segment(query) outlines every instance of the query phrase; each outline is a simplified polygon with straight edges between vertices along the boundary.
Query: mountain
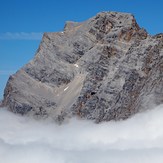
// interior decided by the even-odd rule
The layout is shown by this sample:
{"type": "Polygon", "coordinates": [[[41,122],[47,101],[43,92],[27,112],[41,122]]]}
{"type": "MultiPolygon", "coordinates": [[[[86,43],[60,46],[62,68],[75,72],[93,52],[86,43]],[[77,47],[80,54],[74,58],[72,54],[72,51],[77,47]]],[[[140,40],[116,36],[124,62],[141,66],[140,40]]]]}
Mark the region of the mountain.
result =
{"type": "Polygon", "coordinates": [[[145,29],[140,28],[132,14],[115,12],[102,12],[84,22],[80,23],[70,21],[65,23],[64,31],[60,32],[44,33],[42,40],[33,60],[32,60],[9,78],[4,93],[3,105],[13,112],[16,113],[42,118],[50,117],[61,123],[65,118],[69,118],[75,116],[85,119],[90,119],[97,122],[115,120],[125,119],[139,112],[150,108],[151,105],[157,105],[163,102],[163,34],[152,36],[147,33],[145,29]]]}

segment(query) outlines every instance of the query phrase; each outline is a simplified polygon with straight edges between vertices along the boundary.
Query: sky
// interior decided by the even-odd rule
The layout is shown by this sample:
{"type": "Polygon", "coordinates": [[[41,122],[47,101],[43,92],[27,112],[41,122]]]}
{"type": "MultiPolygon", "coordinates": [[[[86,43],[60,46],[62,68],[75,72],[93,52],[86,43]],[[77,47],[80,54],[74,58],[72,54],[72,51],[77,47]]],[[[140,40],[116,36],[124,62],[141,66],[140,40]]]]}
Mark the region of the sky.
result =
{"type": "Polygon", "coordinates": [[[45,32],[51,32],[62,31],[66,20],[70,20],[80,22],[84,21],[102,11],[113,11],[133,13],[137,20],[137,21],[140,26],[145,28],[152,35],[163,32],[163,9],[162,11],[163,1],[161,0],[98,0],[33,0],[0,0],[0,66],[0,99],[2,99],[4,87],[9,76],[14,73],[25,64],[34,57],[36,51],[41,40],[42,34],[45,32]]]}
{"type": "Polygon", "coordinates": [[[64,125],[57,125],[49,120],[43,121],[38,121],[29,118],[16,115],[4,109],[0,109],[0,161],[3,163],[163,163],[163,126],[162,128],[163,121],[163,104],[144,113],[140,113],[125,121],[113,122],[108,122],[97,124],[87,121],[72,119],[64,125]]]}

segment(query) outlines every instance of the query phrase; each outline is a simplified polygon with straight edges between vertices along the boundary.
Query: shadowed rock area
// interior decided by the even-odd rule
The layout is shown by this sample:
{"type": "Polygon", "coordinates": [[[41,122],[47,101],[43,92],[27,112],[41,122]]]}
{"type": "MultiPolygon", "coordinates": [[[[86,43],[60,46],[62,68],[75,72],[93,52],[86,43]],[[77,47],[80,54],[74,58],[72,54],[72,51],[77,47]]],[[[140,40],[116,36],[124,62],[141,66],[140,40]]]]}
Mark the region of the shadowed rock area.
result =
{"type": "Polygon", "coordinates": [[[97,122],[115,120],[125,119],[136,113],[150,108],[153,104],[157,105],[163,103],[163,34],[159,34],[154,36],[150,36],[145,29],[139,27],[133,15],[127,13],[109,12],[103,12],[98,14],[94,17],[82,23],[71,22],[67,22],[63,32],[45,33],[43,37],[34,59],[27,64],[15,74],[9,77],[4,93],[4,98],[2,104],[11,110],[12,112],[41,118],[51,117],[55,120],[61,122],[66,118],[77,116],[84,119],[90,119],[97,122]]]}

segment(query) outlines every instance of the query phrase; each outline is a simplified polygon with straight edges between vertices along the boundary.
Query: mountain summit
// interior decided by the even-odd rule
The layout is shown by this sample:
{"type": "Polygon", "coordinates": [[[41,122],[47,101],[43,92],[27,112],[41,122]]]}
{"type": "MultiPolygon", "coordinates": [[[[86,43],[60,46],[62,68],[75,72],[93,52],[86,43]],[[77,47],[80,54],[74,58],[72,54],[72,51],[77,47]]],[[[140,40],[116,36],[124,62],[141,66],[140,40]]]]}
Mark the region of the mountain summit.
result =
{"type": "Polygon", "coordinates": [[[145,29],[139,27],[133,15],[127,13],[111,12],[101,12],[94,17],[84,22],[80,23],[68,21],[66,24],[63,32],[45,33],[43,37],[34,59],[27,64],[16,73],[9,78],[4,93],[4,98],[2,104],[8,108],[13,112],[25,115],[40,117],[44,118],[51,117],[60,122],[69,117],[77,116],[86,119],[90,119],[99,122],[104,121],[125,119],[140,111],[150,108],[151,104],[158,104],[163,103],[163,34],[159,34],[154,36],[150,36],[145,29]]]}

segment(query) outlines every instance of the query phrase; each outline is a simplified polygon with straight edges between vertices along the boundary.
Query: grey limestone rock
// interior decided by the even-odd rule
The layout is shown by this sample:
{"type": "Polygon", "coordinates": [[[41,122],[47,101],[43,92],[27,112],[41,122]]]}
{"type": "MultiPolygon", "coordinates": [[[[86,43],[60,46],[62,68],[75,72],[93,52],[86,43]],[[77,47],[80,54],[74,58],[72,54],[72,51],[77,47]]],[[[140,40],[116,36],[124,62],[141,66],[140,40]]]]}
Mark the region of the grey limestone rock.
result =
{"type": "Polygon", "coordinates": [[[145,29],[139,27],[133,15],[127,13],[109,12],[101,12],[94,17],[82,23],[71,22],[67,22],[63,32],[51,33],[45,33],[35,56],[33,60],[31,61],[9,78],[4,93],[3,105],[9,108],[12,112],[27,115],[45,118],[50,117],[62,122],[65,118],[76,116],[85,119],[90,119],[99,122],[104,121],[125,119],[139,112],[150,108],[151,105],[163,103],[163,34],[159,34],[154,36],[150,36],[145,29]]]}

